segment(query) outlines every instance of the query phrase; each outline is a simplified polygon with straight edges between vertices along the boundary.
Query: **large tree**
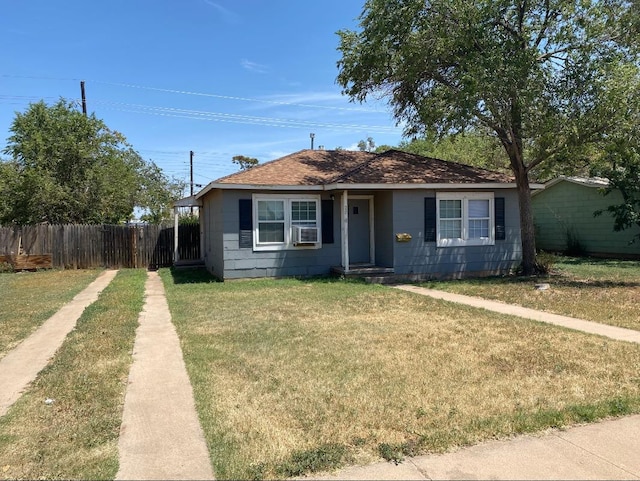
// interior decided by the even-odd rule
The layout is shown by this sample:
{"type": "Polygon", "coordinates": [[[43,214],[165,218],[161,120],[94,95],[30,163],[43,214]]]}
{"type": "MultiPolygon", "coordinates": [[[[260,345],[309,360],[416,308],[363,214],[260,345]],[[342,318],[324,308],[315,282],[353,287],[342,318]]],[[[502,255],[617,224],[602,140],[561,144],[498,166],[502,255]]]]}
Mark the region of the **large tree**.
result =
{"type": "Polygon", "coordinates": [[[145,162],[120,133],[110,130],[96,115],[85,116],[75,108],[73,104],[62,99],[50,107],[43,102],[31,104],[25,112],[16,114],[4,153],[10,156],[10,161],[3,161],[0,170],[0,185],[2,192],[0,203],[0,223],[32,224],[44,222],[51,223],[116,223],[130,220],[136,207],[142,209],[151,220],[159,220],[172,200],[179,196],[178,186],[167,178],[153,162],[145,162]]]}
{"type": "MultiPolygon", "coordinates": [[[[609,179],[609,186],[604,190],[605,196],[615,191],[621,194],[622,202],[610,206],[606,209],[613,216],[614,222],[613,228],[616,232],[635,226],[640,227],[640,69],[628,67],[619,78],[611,82],[607,91],[617,104],[617,116],[616,129],[605,138],[597,151],[597,155],[591,173],[609,179]]],[[[640,241],[639,233],[634,240],[640,241]]],[[[599,210],[598,215],[603,212],[599,210]]]]}
{"type": "Polygon", "coordinates": [[[502,147],[496,138],[480,130],[474,130],[457,135],[447,135],[439,138],[433,135],[426,137],[403,140],[397,148],[401,150],[429,157],[433,157],[482,168],[498,171],[508,171],[508,160],[502,147]]]}
{"type": "Polygon", "coordinates": [[[602,92],[610,78],[616,76],[624,65],[637,64],[636,37],[629,32],[636,14],[630,1],[622,0],[368,0],[359,19],[361,28],[357,31],[340,31],[339,83],[352,100],[363,101],[370,95],[387,97],[397,120],[405,125],[407,135],[424,135],[431,131],[441,135],[464,131],[470,127],[482,127],[493,133],[506,152],[518,189],[524,274],[536,272],[534,231],[529,183],[531,171],[546,162],[579,162],[588,157],[590,143],[598,141],[614,127],[615,107],[602,92]]]}

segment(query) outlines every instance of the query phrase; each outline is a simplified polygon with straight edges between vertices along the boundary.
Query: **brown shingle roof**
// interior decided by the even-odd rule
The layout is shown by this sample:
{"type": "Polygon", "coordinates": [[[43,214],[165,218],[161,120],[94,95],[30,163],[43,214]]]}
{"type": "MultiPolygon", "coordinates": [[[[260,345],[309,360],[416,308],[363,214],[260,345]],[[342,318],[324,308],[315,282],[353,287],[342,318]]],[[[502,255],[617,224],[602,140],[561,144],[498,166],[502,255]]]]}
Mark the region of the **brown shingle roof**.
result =
{"type": "Polygon", "coordinates": [[[504,174],[483,169],[394,150],[378,154],[365,152],[320,150],[303,150],[240,172],[219,179],[213,183],[225,184],[303,186],[332,184],[340,182],[346,184],[422,184],[445,183],[513,183],[513,177],[504,174]]]}

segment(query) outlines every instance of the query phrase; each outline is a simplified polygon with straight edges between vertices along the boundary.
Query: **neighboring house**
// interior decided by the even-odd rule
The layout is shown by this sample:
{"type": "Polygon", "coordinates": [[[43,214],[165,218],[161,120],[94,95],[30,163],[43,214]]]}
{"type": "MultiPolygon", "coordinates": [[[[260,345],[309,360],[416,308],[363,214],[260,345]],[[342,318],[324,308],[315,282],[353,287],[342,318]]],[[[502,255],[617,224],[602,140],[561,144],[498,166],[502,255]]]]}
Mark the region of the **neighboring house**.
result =
{"type": "Polygon", "coordinates": [[[560,177],[546,183],[544,189],[533,193],[532,207],[536,232],[536,244],[539,249],[551,251],[605,256],[628,257],[640,256],[640,242],[629,243],[640,231],[639,227],[617,232],[613,230],[614,222],[612,217],[605,209],[610,205],[622,203],[622,195],[616,190],[605,197],[601,190],[608,185],[608,180],[599,178],[560,177]],[[595,211],[604,210],[600,216],[594,216],[595,211]]]}
{"type": "Polygon", "coordinates": [[[513,178],[507,175],[469,166],[392,150],[380,154],[348,151],[304,150],[211,182],[193,198],[184,200],[180,205],[199,205],[204,261],[208,270],[220,279],[326,275],[330,273],[389,273],[410,279],[494,274],[508,272],[521,262],[518,198],[513,178]]]}

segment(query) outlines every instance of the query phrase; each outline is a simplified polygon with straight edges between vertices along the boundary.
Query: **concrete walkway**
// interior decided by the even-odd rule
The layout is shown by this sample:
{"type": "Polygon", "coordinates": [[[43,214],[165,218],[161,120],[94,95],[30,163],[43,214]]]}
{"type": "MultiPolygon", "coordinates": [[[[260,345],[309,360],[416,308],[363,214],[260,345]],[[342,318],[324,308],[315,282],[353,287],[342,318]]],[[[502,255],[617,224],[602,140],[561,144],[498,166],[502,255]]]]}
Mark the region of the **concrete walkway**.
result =
{"type": "Polygon", "coordinates": [[[115,479],[213,479],[213,473],[205,440],[196,412],[191,385],[186,370],[178,337],[172,322],[161,279],[156,272],[149,272],[145,286],[146,300],[139,318],[139,325],[134,346],[133,363],[130,370],[118,447],[119,451],[120,467],[115,479]]]}
{"type": "Polygon", "coordinates": [[[467,305],[501,313],[552,324],[567,328],[608,337],[616,340],[640,343],[640,331],[617,327],[598,323],[540,311],[496,301],[430,289],[409,285],[399,285],[394,287],[402,290],[443,300],[467,305]]]}
{"type": "Polygon", "coordinates": [[[0,360],[0,416],[4,415],[12,404],[19,398],[26,387],[35,379],[37,375],[48,363],[59,348],[70,331],[74,328],[84,309],[97,300],[100,292],[106,288],[116,274],[117,270],[109,270],[103,272],[88,286],[46,321],[32,334],[18,345],[0,360]]]}

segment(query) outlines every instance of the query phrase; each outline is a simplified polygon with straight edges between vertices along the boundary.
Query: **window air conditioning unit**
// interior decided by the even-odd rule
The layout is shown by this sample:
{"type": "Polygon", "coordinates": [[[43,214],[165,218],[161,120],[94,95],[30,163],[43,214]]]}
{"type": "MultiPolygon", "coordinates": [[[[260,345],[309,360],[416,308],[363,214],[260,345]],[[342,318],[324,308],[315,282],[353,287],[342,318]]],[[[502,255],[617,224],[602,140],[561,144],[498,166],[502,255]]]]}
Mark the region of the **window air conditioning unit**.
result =
{"type": "Polygon", "coordinates": [[[318,243],[318,227],[297,226],[293,226],[293,244],[313,244],[318,243]]]}

